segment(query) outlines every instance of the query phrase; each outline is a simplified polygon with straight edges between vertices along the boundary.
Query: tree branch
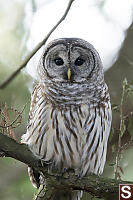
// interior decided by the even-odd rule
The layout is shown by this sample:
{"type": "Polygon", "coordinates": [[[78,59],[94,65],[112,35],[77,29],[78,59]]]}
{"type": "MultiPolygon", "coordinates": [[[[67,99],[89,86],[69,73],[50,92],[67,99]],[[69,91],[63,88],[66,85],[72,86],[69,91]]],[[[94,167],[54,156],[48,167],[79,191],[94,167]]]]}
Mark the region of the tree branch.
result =
{"type": "MultiPolygon", "coordinates": [[[[110,200],[114,199],[118,199],[118,194],[119,184],[133,184],[133,182],[122,181],[113,179],[105,178],[100,177],[95,175],[89,175],[88,177],[84,177],[81,179],[77,178],[77,176],[75,176],[73,172],[70,172],[68,177],[66,178],[61,176],[57,177],[57,175],[52,175],[48,173],[48,164],[44,164],[42,167],[41,161],[36,157],[35,157],[29,149],[27,145],[18,143],[14,140],[6,135],[0,133],[0,152],[4,152],[4,156],[11,157],[24,163],[34,168],[39,171],[42,171],[46,179],[47,183],[48,186],[52,188],[63,190],[65,189],[82,190],[91,194],[99,198],[102,198],[110,200]]],[[[40,191],[43,193],[44,191],[45,190],[40,191]]]]}
{"type": "Polygon", "coordinates": [[[11,74],[8,79],[3,82],[0,86],[0,89],[2,89],[8,85],[19,73],[21,70],[22,69],[24,68],[29,61],[34,55],[46,42],[55,29],[60,25],[63,20],[65,20],[66,17],[70,9],[72,4],[75,1],[73,0],[69,0],[68,6],[67,7],[62,17],[61,18],[54,27],[53,27],[42,41],[29,53],[20,65],[18,69],[11,74]]]}

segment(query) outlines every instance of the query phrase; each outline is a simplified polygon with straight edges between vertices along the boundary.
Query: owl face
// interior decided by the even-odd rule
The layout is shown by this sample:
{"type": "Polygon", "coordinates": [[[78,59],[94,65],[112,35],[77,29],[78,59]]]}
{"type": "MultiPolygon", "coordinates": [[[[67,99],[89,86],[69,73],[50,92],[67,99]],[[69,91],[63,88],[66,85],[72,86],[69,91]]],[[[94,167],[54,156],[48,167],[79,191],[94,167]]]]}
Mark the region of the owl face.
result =
{"type": "Polygon", "coordinates": [[[56,40],[49,44],[47,48],[46,48],[42,58],[42,64],[48,77],[54,81],[65,82],[71,82],[69,83],[76,82],[81,82],[89,78],[93,75],[93,70],[94,72],[97,63],[96,58],[98,56],[94,47],[84,40],[72,38],[63,38],[65,39],[60,39],[56,40]]]}

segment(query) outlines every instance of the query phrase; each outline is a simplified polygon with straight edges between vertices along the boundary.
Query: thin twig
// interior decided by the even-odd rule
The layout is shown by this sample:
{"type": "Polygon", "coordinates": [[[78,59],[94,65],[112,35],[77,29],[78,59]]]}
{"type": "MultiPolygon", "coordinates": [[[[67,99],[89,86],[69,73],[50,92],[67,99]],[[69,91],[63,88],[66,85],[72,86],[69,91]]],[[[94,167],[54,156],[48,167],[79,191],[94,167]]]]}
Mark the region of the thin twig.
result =
{"type": "Polygon", "coordinates": [[[121,147],[121,152],[122,152],[133,146],[133,140],[131,140],[129,141],[121,147]]]}
{"type": "MultiPolygon", "coordinates": [[[[5,126],[0,125],[0,129],[1,128],[5,129],[11,127],[19,118],[19,116],[20,118],[27,104],[25,104],[22,110],[20,111],[22,112],[19,112],[18,116],[9,124],[5,126]]],[[[4,118],[6,118],[6,116],[4,114],[3,112],[4,118]]]]}
{"type": "MultiPolygon", "coordinates": [[[[1,111],[2,116],[2,120],[1,124],[5,126],[5,125],[9,126],[7,125],[12,123],[11,122],[9,116],[8,108],[6,104],[5,103],[3,111],[1,111]]],[[[12,128],[13,127],[8,126],[10,127],[7,127],[6,131],[8,135],[14,139],[16,139],[15,134],[12,128]]],[[[1,125],[0,127],[1,129],[1,125]]]]}
{"type": "Polygon", "coordinates": [[[118,148],[117,152],[115,165],[114,168],[115,179],[121,178],[120,177],[120,175],[118,171],[120,167],[119,164],[121,153],[121,139],[125,130],[124,129],[125,125],[124,123],[123,108],[124,99],[126,90],[126,86],[127,82],[126,79],[123,81],[122,94],[120,106],[120,128],[118,142],[118,148]]]}
{"type": "Polygon", "coordinates": [[[3,82],[0,86],[0,89],[2,89],[8,85],[19,73],[21,70],[22,69],[24,68],[29,61],[34,55],[46,42],[55,29],[57,28],[66,17],[70,9],[72,4],[75,1],[73,0],[69,0],[68,6],[67,7],[62,17],[61,18],[54,27],[53,27],[42,41],[29,53],[20,65],[18,69],[11,74],[8,79],[3,82]]]}

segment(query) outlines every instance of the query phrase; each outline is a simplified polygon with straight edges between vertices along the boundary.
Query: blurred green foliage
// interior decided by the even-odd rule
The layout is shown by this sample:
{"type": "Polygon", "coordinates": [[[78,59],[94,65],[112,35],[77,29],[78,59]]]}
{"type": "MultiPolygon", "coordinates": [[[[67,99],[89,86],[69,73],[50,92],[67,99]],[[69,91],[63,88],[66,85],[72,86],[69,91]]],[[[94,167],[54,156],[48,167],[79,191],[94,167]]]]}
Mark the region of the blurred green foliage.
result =
{"type": "MultiPolygon", "coordinates": [[[[20,2],[14,0],[10,1],[6,0],[4,1],[0,1],[0,28],[1,26],[0,35],[0,82],[4,81],[18,66],[22,60],[23,56],[27,50],[26,45],[22,43],[24,35],[29,31],[25,28],[23,23],[24,19],[24,11],[25,1],[18,1],[20,2]]],[[[6,158],[0,158],[0,199],[5,200],[15,200],[32,199],[34,191],[36,191],[31,184],[28,175],[27,170],[27,166],[23,165],[23,164],[12,159],[6,158]]],[[[22,122],[20,126],[14,130],[16,134],[16,138],[20,141],[20,137],[26,130],[26,126],[28,117],[30,98],[30,92],[28,86],[30,84],[32,84],[32,80],[28,74],[22,72],[4,89],[0,91],[0,103],[1,107],[5,102],[9,108],[11,107],[21,112],[22,108],[26,105],[26,107],[23,112],[22,117],[22,122]]]]}
{"type": "MultiPolygon", "coordinates": [[[[24,19],[25,15],[24,10],[26,1],[4,0],[0,2],[0,28],[1,26],[0,35],[0,83],[6,79],[19,65],[21,63],[22,59],[27,51],[26,42],[24,44],[23,41],[24,35],[28,40],[28,32],[27,27],[24,26],[24,19]]],[[[0,199],[5,200],[25,200],[32,199],[33,195],[36,191],[30,183],[27,171],[27,167],[21,163],[15,160],[7,158],[0,158],[0,199]]],[[[0,105],[6,103],[9,108],[12,107],[20,112],[21,112],[25,104],[26,106],[22,115],[22,121],[21,125],[14,130],[18,141],[20,140],[20,136],[26,131],[26,126],[28,118],[29,107],[30,101],[30,93],[29,88],[32,84],[32,79],[27,73],[23,71],[4,89],[0,91],[0,105]]],[[[121,174],[121,178],[127,180],[133,180],[133,176],[132,169],[133,160],[132,153],[133,149],[128,149],[121,154],[120,164],[125,174],[121,174]]],[[[113,169],[116,154],[117,146],[112,145],[110,149],[114,148],[115,150],[112,155],[111,161],[107,162],[104,172],[104,176],[110,177],[114,177],[114,167],[113,169]]],[[[133,114],[130,118],[128,125],[128,131],[133,139],[133,114]]],[[[114,110],[114,115],[120,116],[118,105],[114,105],[113,110],[114,110]]],[[[91,198],[84,194],[85,199],[91,198]]],[[[132,90],[132,84],[130,84],[130,90],[132,90]]],[[[110,141],[112,140],[113,136],[113,132],[110,141]]]]}

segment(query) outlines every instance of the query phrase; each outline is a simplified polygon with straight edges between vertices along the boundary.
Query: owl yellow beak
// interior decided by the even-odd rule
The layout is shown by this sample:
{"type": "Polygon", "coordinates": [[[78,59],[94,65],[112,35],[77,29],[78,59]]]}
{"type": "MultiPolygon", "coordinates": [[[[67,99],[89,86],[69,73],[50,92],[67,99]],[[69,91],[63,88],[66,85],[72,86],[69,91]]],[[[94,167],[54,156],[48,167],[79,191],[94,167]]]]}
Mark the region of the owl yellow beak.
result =
{"type": "Polygon", "coordinates": [[[71,71],[69,67],[67,73],[68,80],[72,79],[71,78],[71,71]]]}

